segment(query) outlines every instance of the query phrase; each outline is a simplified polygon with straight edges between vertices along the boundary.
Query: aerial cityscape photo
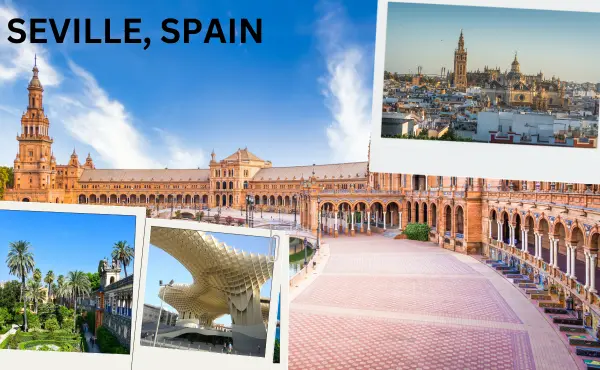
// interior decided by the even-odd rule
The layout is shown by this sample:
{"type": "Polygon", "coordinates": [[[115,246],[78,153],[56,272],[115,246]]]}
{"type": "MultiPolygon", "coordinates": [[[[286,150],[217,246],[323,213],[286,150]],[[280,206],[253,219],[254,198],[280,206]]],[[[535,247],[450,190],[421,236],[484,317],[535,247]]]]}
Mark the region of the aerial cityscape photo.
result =
{"type": "Polygon", "coordinates": [[[594,26],[600,19],[598,14],[533,10],[399,3],[390,3],[388,12],[382,116],[382,137],[392,138],[531,145],[576,148],[598,148],[598,94],[600,90],[600,77],[593,61],[598,52],[589,46],[593,44],[594,26]],[[410,32],[423,26],[427,27],[427,32],[410,32]]]}

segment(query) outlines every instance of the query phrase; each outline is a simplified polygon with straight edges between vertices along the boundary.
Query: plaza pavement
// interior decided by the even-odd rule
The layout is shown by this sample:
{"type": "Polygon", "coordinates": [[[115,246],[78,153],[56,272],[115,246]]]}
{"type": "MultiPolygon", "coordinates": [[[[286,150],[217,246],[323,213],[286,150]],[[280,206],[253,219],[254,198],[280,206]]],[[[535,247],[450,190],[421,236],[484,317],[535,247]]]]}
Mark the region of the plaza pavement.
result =
{"type": "Polygon", "coordinates": [[[471,257],[444,250],[433,244],[387,238],[380,235],[351,237],[327,238],[317,258],[318,268],[296,286],[291,287],[289,362],[289,370],[320,369],[505,369],[577,369],[578,365],[556,331],[529,300],[513,285],[493,270],[471,257]]]}

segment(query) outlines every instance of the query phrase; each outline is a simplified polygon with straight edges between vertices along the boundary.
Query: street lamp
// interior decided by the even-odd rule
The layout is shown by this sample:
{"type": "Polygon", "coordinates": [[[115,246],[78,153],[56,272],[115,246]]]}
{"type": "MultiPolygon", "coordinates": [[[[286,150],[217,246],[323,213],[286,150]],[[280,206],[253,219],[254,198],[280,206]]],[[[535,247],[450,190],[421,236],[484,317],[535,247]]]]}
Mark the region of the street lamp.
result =
{"type": "Polygon", "coordinates": [[[157,341],[157,337],[162,311],[164,299],[166,293],[167,287],[172,287],[174,283],[174,280],[172,280],[167,284],[163,284],[163,280],[159,280],[159,285],[160,287],[164,287],[159,312],[155,333],[153,346],[156,346],[157,341]]]}
{"type": "Polygon", "coordinates": [[[320,206],[321,200],[320,196],[317,196],[317,202],[318,208],[317,206],[318,213],[317,211],[318,221],[317,240],[317,244],[316,249],[319,250],[320,248],[320,234],[321,224],[320,226],[321,221],[320,206]]]}
{"type": "Polygon", "coordinates": [[[308,262],[307,259],[307,255],[308,241],[306,237],[304,239],[304,266],[306,267],[308,262]]]}
{"type": "Polygon", "coordinates": [[[297,223],[296,218],[296,214],[297,200],[297,196],[294,194],[292,198],[294,203],[294,228],[295,228],[297,223]]]}

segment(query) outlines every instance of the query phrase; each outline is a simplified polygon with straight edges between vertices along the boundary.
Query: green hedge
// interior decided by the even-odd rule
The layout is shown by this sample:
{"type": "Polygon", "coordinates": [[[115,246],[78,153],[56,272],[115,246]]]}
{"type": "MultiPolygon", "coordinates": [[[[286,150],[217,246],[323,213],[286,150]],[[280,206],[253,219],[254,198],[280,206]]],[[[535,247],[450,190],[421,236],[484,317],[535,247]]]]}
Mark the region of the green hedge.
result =
{"type": "Polygon", "coordinates": [[[79,352],[78,348],[79,344],[78,341],[74,341],[46,340],[33,340],[30,341],[19,343],[19,349],[24,350],[32,348],[39,345],[54,345],[58,346],[61,352],[75,352],[73,351],[79,352]]]}
{"type": "Polygon", "coordinates": [[[99,327],[96,334],[97,342],[99,348],[102,353],[123,354],[129,354],[129,350],[121,345],[117,338],[107,329],[104,327],[99,327]]]}
{"type": "Polygon", "coordinates": [[[430,227],[426,224],[415,223],[411,223],[406,226],[403,232],[407,237],[408,239],[412,240],[425,241],[429,241],[429,237],[430,227]]]}
{"type": "Polygon", "coordinates": [[[15,334],[10,334],[12,335],[8,335],[2,343],[0,343],[0,349],[5,349],[7,348],[9,343],[11,339],[14,335],[15,334]]]}

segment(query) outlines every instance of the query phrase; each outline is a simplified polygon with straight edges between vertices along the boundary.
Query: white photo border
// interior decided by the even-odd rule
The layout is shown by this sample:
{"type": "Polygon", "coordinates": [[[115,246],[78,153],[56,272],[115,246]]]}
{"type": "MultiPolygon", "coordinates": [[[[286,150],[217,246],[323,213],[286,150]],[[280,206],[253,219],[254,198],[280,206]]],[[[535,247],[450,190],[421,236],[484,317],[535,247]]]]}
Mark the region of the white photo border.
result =
{"type": "Polygon", "coordinates": [[[115,369],[130,369],[132,365],[132,360],[136,329],[134,324],[136,320],[136,312],[140,282],[143,257],[144,253],[143,246],[146,218],[146,209],[139,207],[126,207],[93,205],[63,204],[47,203],[2,201],[0,205],[0,211],[21,211],[84,214],[111,215],[130,216],[135,217],[134,266],[133,296],[132,305],[132,320],[130,350],[129,355],[121,354],[69,353],[45,351],[0,350],[0,363],[9,366],[26,363],[28,368],[53,368],[57,366],[62,370],[106,370],[106,364],[115,369]]]}
{"type": "Polygon", "coordinates": [[[194,230],[211,233],[221,233],[269,238],[274,236],[279,238],[271,283],[271,300],[265,350],[265,357],[257,357],[238,355],[225,355],[219,352],[205,352],[167,349],[163,348],[142,346],[140,341],[147,272],[148,253],[144,253],[143,260],[143,270],[140,277],[145,283],[140,285],[138,313],[135,324],[136,330],[136,336],[133,340],[134,355],[133,359],[132,370],[161,370],[169,368],[175,364],[186,364],[195,363],[204,368],[235,369],[249,370],[254,369],[264,369],[272,366],[280,287],[282,283],[282,261],[288,260],[289,246],[289,237],[284,231],[219,225],[206,223],[181,220],[153,219],[147,219],[144,243],[144,250],[149,251],[151,228],[155,226],[160,227],[194,230]]]}
{"type": "Polygon", "coordinates": [[[377,22],[371,130],[370,169],[374,172],[401,173],[431,175],[538,181],[551,181],[594,184],[600,182],[600,172],[596,168],[600,160],[600,145],[593,149],[499,144],[434,141],[382,138],[381,131],[384,69],[385,65],[388,3],[409,3],[466,6],[495,7],[546,10],[589,12],[600,12],[600,3],[586,0],[573,0],[566,2],[559,0],[532,0],[525,2],[518,0],[489,0],[484,3],[477,0],[378,0],[377,22]]]}

